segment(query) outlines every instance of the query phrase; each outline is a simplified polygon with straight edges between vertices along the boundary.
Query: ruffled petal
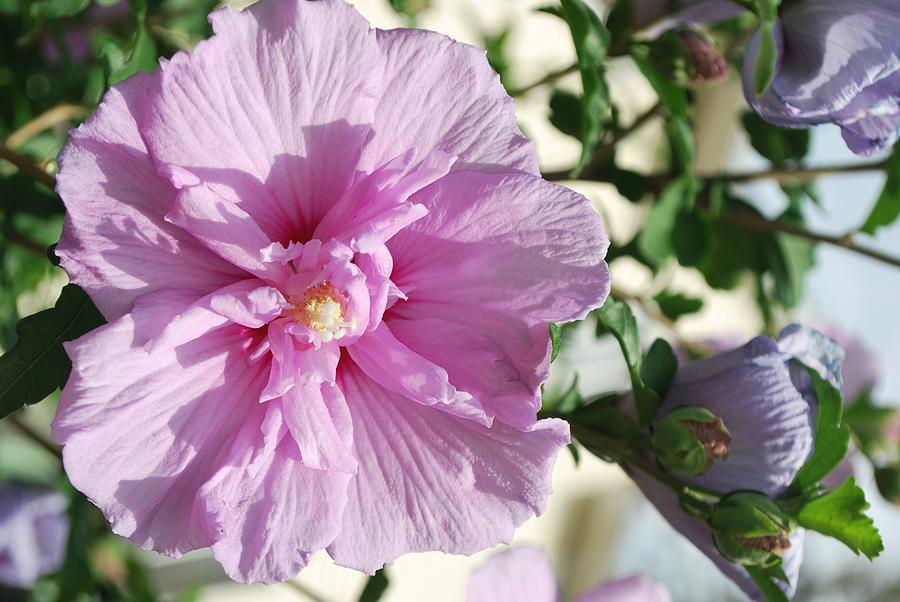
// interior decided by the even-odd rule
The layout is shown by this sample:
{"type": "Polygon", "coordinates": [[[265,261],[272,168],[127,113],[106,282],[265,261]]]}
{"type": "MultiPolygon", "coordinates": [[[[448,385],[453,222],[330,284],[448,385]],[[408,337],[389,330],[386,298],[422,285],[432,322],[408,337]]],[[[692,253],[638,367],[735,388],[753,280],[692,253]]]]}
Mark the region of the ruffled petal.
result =
{"type": "Polygon", "coordinates": [[[71,483],[102,509],[116,533],[129,538],[140,546],[174,556],[215,543],[217,535],[208,528],[204,510],[194,504],[197,491],[221,464],[219,454],[245,422],[265,382],[268,362],[248,363],[244,355],[249,336],[244,327],[231,325],[207,331],[205,322],[183,324],[184,328],[196,327],[201,337],[172,346],[157,346],[151,353],[145,344],[160,333],[162,327],[197,300],[189,293],[165,291],[138,300],[133,312],[66,345],[74,368],[61,396],[53,428],[54,439],[63,445],[64,464],[71,483]]]}
{"type": "Polygon", "coordinates": [[[473,311],[463,306],[414,300],[396,304],[387,315],[386,321],[399,341],[414,352],[446,370],[451,384],[473,396],[489,415],[513,427],[526,430],[534,424],[541,404],[540,386],[549,376],[550,341],[548,328],[542,324],[531,326],[516,316],[488,310],[473,311]]]}
{"type": "Polygon", "coordinates": [[[562,602],[562,597],[558,587],[555,574],[546,553],[538,546],[516,546],[493,555],[487,562],[472,573],[466,589],[466,602],[562,602]]]}
{"type": "Polygon", "coordinates": [[[55,252],[71,280],[86,290],[107,320],[115,320],[128,311],[136,298],[163,288],[189,289],[204,294],[240,279],[242,272],[215,255],[176,226],[166,222],[164,217],[174,204],[177,190],[157,173],[136,124],[142,111],[143,99],[156,84],[156,76],[141,74],[112,87],[98,109],[86,122],[70,133],[69,141],[59,156],[58,191],[67,209],[63,232],[55,252]]]}
{"type": "Polygon", "coordinates": [[[489,425],[491,421],[478,401],[469,393],[458,390],[450,384],[446,370],[415,353],[396,339],[387,324],[382,323],[377,329],[366,334],[346,350],[358,367],[373,381],[390,391],[427,406],[432,406],[456,415],[474,420],[482,424],[489,425]]]}
{"type": "Polygon", "coordinates": [[[350,414],[342,393],[338,387],[330,382],[294,387],[281,400],[285,422],[300,451],[301,463],[310,468],[355,473],[357,463],[352,451],[352,427],[350,414]]]}
{"type": "Polygon", "coordinates": [[[240,12],[226,6],[209,16],[216,34],[189,54],[179,52],[161,69],[159,94],[153,98],[141,131],[157,161],[173,168],[168,172],[175,183],[188,182],[186,172],[200,181],[215,182],[232,188],[242,207],[274,241],[306,240],[327,208],[346,191],[355,176],[359,155],[370,132],[381,87],[381,64],[374,32],[352,6],[338,0],[259,2],[240,12]]]}
{"type": "Polygon", "coordinates": [[[351,363],[342,363],[337,378],[347,400],[353,421],[354,448],[359,462],[358,473],[349,486],[349,497],[340,533],[328,550],[337,563],[371,573],[404,553],[431,550],[466,554],[510,540],[514,529],[533,514],[542,512],[551,488],[551,472],[559,450],[569,441],[567,423],[554,420],[539,421],[530,432],[519,432],[497,423],[490,428],[417,404],[376,384],[351,363]]]}
{"type": "Polygon", "coordinates": [[[518,130],[513,103],[486,59],[485,51],[457,42],[436,32],[408,29],[378,30],[377,39],[384,66],[384,88],[374,118],[375,137],[367,144],[361,162],[363,169],[368,172],[407,151],[414,140],[416,163],[435,150],[459,157],[455,169],[476,169],[484,171],[501,171],[520,170],[536,175],[540,173],[533,145],[518,130]]]}
{"type": "Polygon", "coordinates": [[[254,405],[227,446],[218,471],[200,490],[197,502],[209,516],[210,527],[218,536],[212,548],[213,555],[222,565],[229,577],[237,581],[272,583],[292,578],[304,567],[312,554],[332,541],[338,529],[347,496],[347,484],[351,477],[350,473],[310,468],[302,461],[298,447],[290,434],[280,402],[254,405]]]}
{"type": "Polygon", "coordinates": [[[397,234],[388,244],[395,262],[392,279],[410,299],[452,304],[478,311],[484,308],[513,313],[532,323],[563,322],[584,318],[590,310],[601,305],[609,293],[609,273],[604,259],[608,243],[602,222],[584,197],[568,189],[527,174],[489,174],[477,172],[453,172],[411,197],[427,207],[430,213],[397,234]]]}

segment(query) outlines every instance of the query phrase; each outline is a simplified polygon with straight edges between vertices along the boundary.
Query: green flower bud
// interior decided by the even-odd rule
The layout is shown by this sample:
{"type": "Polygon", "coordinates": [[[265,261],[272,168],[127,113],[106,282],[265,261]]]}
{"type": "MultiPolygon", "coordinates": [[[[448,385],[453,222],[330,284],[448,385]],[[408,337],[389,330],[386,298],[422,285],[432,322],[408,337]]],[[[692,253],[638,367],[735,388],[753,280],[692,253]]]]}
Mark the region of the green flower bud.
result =
{"type": "Polygon", "coordinates": [[[778,505],[764,494],[753,492],[736,492],[725,497],[713,508],[709,521],[718,550],[728,559],[739,564],[768,567],[776,564],[791,545],[789,537],[790,521],[778,505]]]}
{"type": "Polygon", "coordinates": [[[650,440],[651,447],[662,467],[669,471],[694,476],[704,473],[717,462],[727,457],[732,438],[723,421],[704,408],[684,407],[670,412],[655,425],[650,440]]]}

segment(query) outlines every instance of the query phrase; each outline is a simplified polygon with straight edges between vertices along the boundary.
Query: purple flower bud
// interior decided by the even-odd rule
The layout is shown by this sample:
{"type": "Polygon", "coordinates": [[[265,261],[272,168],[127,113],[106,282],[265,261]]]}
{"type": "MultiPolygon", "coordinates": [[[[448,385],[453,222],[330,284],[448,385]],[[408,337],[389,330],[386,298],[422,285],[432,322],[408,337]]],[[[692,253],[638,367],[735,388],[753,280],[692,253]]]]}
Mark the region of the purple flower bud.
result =
{"type": "Polygon", "coordinates": [[[13,483],[0,484],[0,582],[15,587],[28,588],[40,577],[58,569],[63,561],[69,526],[68,518],[66,514],[67,500],[60,492],[13,483]]]}
{"type": "MultiPolygon", "coordinates": [[[[816,370],[833,385],[840,386],[841,350],[834,341],[818,332],[798,326],[789,326],[776,341],[766,337],[757,337],[741,347],[688,364],[679,370],[674,383],[660,408],[659,415],[664,417],[679,407],[703,408],[722,420],[732,438],[726,457],[701,474],[682,478],[686,482],[723,493],[745,490],[756,491],[764,497],[775,498],[787,488],[812,451],[814,440],[814,405],[816,401],[808,374],[794,363],[795,359],[816,370]]],[[[708,556],[724,573],[753,598],[760,599],[761,594],[742,565],[725,557],[715,543],[708,525],[683,511],[676,496],[670,489],[651,478],[635,473],[635,482],[670,524],[708,556]]],[[[789,533],[771,533],[777,540],[744,540],[743,547],[757,543],[768,552],[783,551],[783,567],[790,583],[779,583],[790,597],[794,592],[802,556],[803,529],[789,533]]],[[[736,551],[729,548],[729,557],[736,551]]]]}

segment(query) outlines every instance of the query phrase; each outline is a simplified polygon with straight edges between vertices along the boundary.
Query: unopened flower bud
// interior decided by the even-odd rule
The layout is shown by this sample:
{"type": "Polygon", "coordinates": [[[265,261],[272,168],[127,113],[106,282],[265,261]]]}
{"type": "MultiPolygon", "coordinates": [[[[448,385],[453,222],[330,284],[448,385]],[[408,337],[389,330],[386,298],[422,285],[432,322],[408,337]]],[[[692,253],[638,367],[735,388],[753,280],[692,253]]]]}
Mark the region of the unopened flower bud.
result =
{"type": "Polygon", "coordinates": [[[728,68],[726,60],[707,38],[695,31],[685,31],[680,33],[680,37],[686,48],[692,68],[692,74],[690,80],[690,84],[699,84],[717,81],[727,76],[728,68]]]}
{"type": "Polygon", "coordinates": [[[763,566],[770,566],[776,563],[791,546],[789,537],[790,529],[790,521],[777,504],[765,495],[755,492],[737,492],[722,499],[714,508],[710,516],[709,523],[713,531],[715,542],[722,555],[734,562],[746,565],[763,566]]]}
{"type": "Polygon", "coordinates": [[[651,447],[662,467],[670,471],[693,476],[704,473],[717,462],[727,457],[732,438],[722,420],[704,408],[684,407],[672,411],[656,424],[651,439],[651,447]]]}

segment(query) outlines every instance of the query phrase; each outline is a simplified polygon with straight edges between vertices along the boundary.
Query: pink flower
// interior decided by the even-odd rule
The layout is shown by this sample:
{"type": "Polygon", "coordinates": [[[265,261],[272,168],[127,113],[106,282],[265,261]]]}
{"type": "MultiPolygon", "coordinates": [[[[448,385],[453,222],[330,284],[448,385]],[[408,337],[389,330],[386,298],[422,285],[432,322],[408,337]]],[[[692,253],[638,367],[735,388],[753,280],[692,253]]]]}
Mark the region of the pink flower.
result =
{"type": "Polygon", "coordinates": [[[536,419],[540,384],[548,374],[548,323],[580,319],[608,296],[603,225],[584,197],[541,179],[532,147],[517,130],[512,104],[481,52],[426,30],[374,30],[344,1],[265,0],[240,13],[226,7],[211,14],[215,35],[190,54],[179,53],[155,74],[136,76],[111,90],[93,117],[74,132],[60,159],[59,191],[69,211],[58,253],[72,280],[86,289],[110,323],[67,346],[74,366],[53,427],[71,481],[104,511],[115,532],[172,557],[207,546],[233,579],[274,582],[294,576],[315,551],[326,547],[337,563],[370,573],[405,552],[436,550],[467,554],[509,539],[515,527],[544,508],[557,451],[570,440],[565,422],[536,419]]]}
{"type": "MultiPolygon", "coordinates": [[[[508,549],[491,557],[485,564],[473,573],[467,588],[466,602],[562,602],[563,598],[559,590],[553,569],[543,549],[536,546],[521,546],[508,549]]],[[[578,597],[572,602],[670,602],[671,598],[666,589],[642,575],[636,575],[626,578],[604,582],[578,597]]]]}

